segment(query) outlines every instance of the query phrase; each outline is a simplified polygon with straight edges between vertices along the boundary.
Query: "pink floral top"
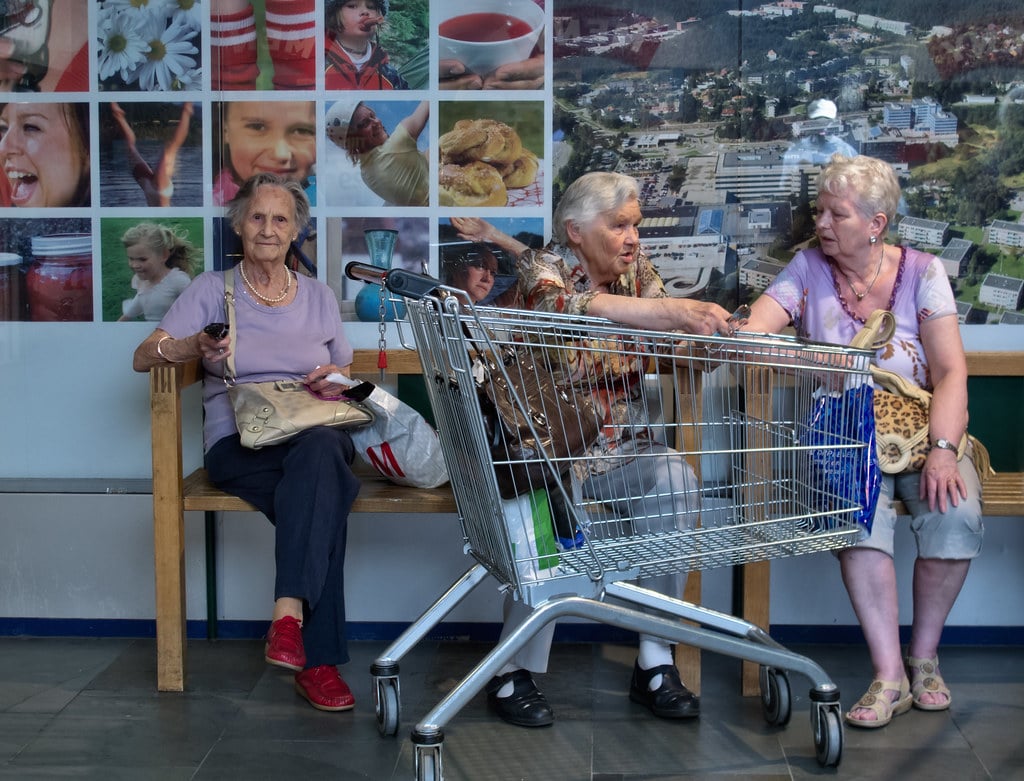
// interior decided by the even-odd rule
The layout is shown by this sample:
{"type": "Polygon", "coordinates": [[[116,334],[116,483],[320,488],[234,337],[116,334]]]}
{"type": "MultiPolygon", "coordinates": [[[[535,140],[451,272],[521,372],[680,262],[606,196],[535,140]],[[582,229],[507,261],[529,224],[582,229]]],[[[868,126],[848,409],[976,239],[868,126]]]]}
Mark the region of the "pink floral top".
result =
{"type": "MultiPolygon", "coordinates": [[[[898,277],[891,308],[896,320],[896,332],[891,341],[878,352],[876,361],[879,366],[897,373],[927,390],[932,389],[927,361],[920,337],[920,323],[939,317],[955,316],[957,312],[952,289],[941,262],[933,255],[904,247],[901,262],[903,266],[898,277]]],[[[862,325],[847,312],[837,296],[832,268],[822,252],[815,248],[799,252],[764,292],[781,305],[790,316],[798,335],[812,340],[837,344],[849,344],[862,325]]]]}

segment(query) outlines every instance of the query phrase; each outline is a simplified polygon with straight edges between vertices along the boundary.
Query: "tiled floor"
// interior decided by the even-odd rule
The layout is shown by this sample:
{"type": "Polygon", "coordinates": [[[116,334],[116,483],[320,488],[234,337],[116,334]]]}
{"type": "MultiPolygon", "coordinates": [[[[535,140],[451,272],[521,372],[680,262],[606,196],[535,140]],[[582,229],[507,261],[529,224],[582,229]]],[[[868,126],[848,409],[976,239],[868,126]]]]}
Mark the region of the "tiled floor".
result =
{"type": "MultiPolygon", "coordinates": [[[[413,779],[414,772],[409,730],[487,650],[469,643],[422,643],[401,663],[402,721],[398,737],[379,736],[370,693],[369,665],[382,649],[378,644],[357,644],[343,672],[358,698],[355,711],[334,715],[314,711],[293,692],[291,675],[263,664],[260,641],[191,642],[187,692],[156,694],[154,642],[145,640],[3,638],[0,649],[0,779],[288,779],[413,779]]],[[[816,762],[807,713],[807,683],[802,677],[792,676],[793,718],[784,729],[765,725],[759,700],[738,695],[738,661],[706,653],[701,720],[679,724],[658,720],[625,696],[634,653],[626,646],[556,644],[549,675],[537,678],[556,711],[556,725],[544,730],[522,730],[489,717],[482,694],[445,726],[443,776],[450,781],[550,780],[555,781],[641,781],[731,776],[735,778],[788,779],[821,776],[849,779],[1024,779],[1024,656],[1021,648],[948,648],[942,653],[943,671],[955,694],[954,710],[941,713],[911,712],[878,731],[847,729],[840,768],[823,770],[816,762]]],[[[797,648],[819,662],[841,688],[844,705],[854,702],[868,682],[869,671],[862,647],[820,645],[797,648]]]]}

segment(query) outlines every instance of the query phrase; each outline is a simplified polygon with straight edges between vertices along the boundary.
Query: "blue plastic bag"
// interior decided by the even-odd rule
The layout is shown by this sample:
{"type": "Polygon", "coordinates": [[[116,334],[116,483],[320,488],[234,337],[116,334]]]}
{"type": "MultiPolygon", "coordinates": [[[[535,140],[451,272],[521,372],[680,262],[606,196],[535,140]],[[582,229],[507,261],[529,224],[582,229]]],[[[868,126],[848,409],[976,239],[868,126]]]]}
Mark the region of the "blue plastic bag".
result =
{"type": "Polygon", "coordinates": [[[873,387],[868,381],[841,392],[818,391],[813,400],[805,431],[798,437],[801,444],[807,447],[808,483],[813,507],[822,512],[841,512],[853,506],[861,508],[853,514],[854,520],[870,533],[881,484],[882,475],[877,457],[873,403],[873,387]]]}

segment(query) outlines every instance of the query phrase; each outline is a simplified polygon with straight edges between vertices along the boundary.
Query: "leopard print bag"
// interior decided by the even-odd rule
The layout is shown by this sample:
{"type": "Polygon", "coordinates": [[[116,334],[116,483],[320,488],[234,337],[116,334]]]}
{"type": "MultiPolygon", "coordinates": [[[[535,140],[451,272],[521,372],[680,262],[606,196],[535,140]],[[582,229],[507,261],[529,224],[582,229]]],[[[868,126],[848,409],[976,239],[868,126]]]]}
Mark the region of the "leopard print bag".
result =
{"type": "MultiPolygon", "coordinates": [[[[929,433],[929,415],[931,394],[906,381],[900,376],[873,366],[872,375],[876,385],[874,395],[874,407],[876,430],[876,439],[880,468],[884,473],[893,474],[909,471],[921,471],[930,448],[929,433]]],[[[967,443],[966,433],[959,444],[957,458],[962,459],[967,443]]]]}
{"type": "MultiPolygon", "coordinates": [[[[872,365],[871,372],[875,384],[874,405],[878,458],[881,471],[890,474],[921,470],[931,446],[929,436],[929,414],[932,394],[892,372],[872,365]]],[[[878,349],[890,339],[895,328],[895,319],[889,311],[877,310],[868,319],[865,325],[850,344],[856,347],[878,349]]],[[[957,461],[969,452],[980,481],[992,472],[988,452],[982,443],[965,432],[958,444],[957,461]]]]}

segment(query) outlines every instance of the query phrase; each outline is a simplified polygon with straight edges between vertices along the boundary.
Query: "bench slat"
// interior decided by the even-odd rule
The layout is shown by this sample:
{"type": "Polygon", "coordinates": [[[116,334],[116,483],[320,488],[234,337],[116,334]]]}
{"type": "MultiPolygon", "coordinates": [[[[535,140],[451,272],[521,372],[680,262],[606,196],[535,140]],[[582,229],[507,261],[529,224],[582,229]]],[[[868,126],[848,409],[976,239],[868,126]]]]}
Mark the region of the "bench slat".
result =
{"type": "MultiPolygon", "coordinates": [[[[362,473],[357,470],[363,484],[353,505],[352,512],[429,513],[455,513],[457,509],[450,486],[446,485],[435,489],[424,489],[396,485],[374,475],[362,473]]],[[[244,500],[221,491],[210,484],[206,469],[197,469],[184,480],[183,508],[187,511],[256,511],[254,507],[244,500]]]]}
{"type": "Polygon", "coordinates": [[[983,513],[988,516],[1011,516],[1024,515],[1024,473],[1018,472],[1002,472],[991,476],[984,482],[983,491],[983,513]]]}

